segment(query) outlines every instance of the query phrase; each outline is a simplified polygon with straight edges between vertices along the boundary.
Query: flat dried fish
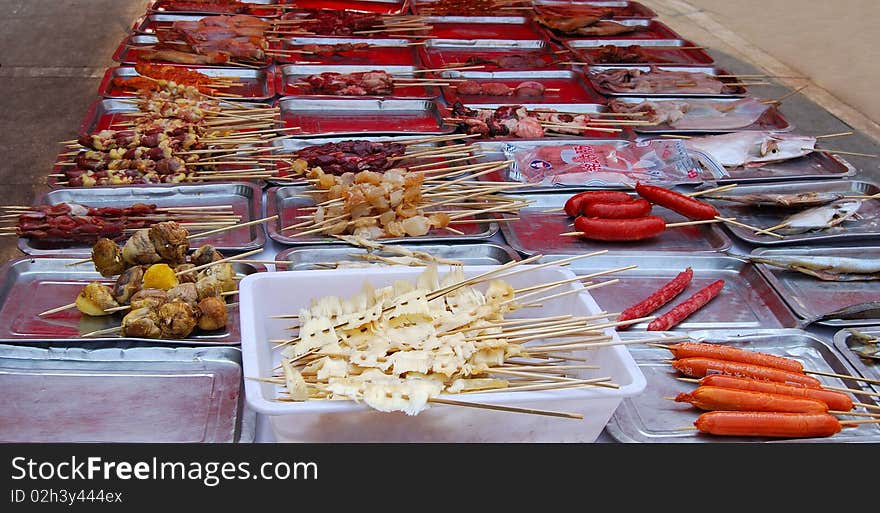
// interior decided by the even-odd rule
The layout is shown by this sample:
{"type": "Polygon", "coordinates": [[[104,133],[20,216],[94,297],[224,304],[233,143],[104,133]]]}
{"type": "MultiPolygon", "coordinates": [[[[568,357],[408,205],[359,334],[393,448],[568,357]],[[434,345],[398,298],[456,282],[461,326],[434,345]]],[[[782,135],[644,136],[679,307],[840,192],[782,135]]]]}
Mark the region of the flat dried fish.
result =
{"type": "Polygon", "coordinates": [[[732,195],[717,194],[705,195],[706,198],[728,201],[747,205],[760,206],[791,207],[811,207],[824,205],[844,198],[845,195],[841,193],[825,192],[804,192],[806,193],[788,194],[754,194],[732,195]]]}
{"type": "Polygon", "coordinates": [[[814,137],[772,132],[755,131],[753,132],[738,132],[687,139],[685,143],[688,147],[706,152],[714,158],[725,167],[758,167],[765,164],[785,161],[804,156],[812,152],[817,141],[814,137]]]}
{"type": "Polygon", "coordinates": [[[880,280],[880,260],[843,257],[813,256],[790,256],[785,255],[776,257],[754,256],[748,256],[742,257],[754,262],[784,268],[813,276],[826,281],[863,281],[880,280]]]}
{"type": "Polygon", "coordinates": [[[841,320],[864,319],[871,319],[880,318],[880,301],[872,301],[870,302],[855,304],[802,321],[800,327],[803,328],[814,323],[834,319],[841,320]]]}
{"type": "Polygon", "coordinates": [[[853,217],[862,205],[861,200],[839,200],[830,204],[809,209],[790,216],[781,221],[786,226],[778,231],[778,233],[789,235],[799,234],[811,231],[827,229],[836,226],[853,217]]]}

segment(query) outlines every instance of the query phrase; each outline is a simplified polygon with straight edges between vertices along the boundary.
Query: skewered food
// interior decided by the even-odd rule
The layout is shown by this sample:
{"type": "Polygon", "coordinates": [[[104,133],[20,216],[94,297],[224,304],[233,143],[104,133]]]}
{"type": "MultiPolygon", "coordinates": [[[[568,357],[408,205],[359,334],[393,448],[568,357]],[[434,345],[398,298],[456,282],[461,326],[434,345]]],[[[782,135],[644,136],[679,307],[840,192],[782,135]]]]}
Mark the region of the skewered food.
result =
{"type": "Polygon", "coordinates": [[[99,316],[110,315],[104,310],[120,306],[118,302],[115,300],[111,290],[106,286],[98,282],[91,282],[81,290],[76,299],[76,307],[82,312],[92,316],[99,316]]]}
{"type": "Polygon", "coordinates": [[[152,264],[161,260],[161,256],[156,251],[148,230],[138,230],[127,240],[122,250],[125,262],[135,265],[152,264]]]}
{"type": "Polygon", "coordinates": [[[125,315],[122,321],[121,336],[125,337],[148,338],[160,338],[162,334],[160,327],[160,320],[154,308],[148,307],[133,308],[129,313],[125,315]]]}
{"type": "Polygon", "coordinates": [[[806,438],[831,436],[841,431],[841,423],[835,416],[825,413],[812,413],[748,412],[713,411],[702,414],[693,424],[703,433],[725,436],[750,436],[788,438],[806,438]]]}
{"type": "Polygon", "coordinates": [[[641,30],[643,27],[639,25],[629,25],[607,20],[600,20],[600,18],[592,15],[581,15],[565,17],[553,17],[538,14],[533,17],[535,21],[560,35],[568,37],[575,36],[608,36],[635,32],[641,30]]]}
{"type": "Polygon", "coordinates": [[[148,308],[152,310],[157,310],[159,306],[168,301],[168,295],[166,291],[158,289],[143,288],[133,295],[130,300],[131,309],[148,308]]]}
{"type": "Polygon", "coordinates": [[[545,136],[545,129],[544,124],[552,124],[550,130],[562,133],[580,134],[585,131],[590,129],[589,125],[590,117],[585,114],[576,115],[557,113],[549,109],[545,111],[530,111],[522,105],[507,105],[492,109],[472,109],[465,106],[460,102],[456,102],[453,106],[452,111],[454,119],[460,130],[467,134],[479,134],[487,137],[512,136],[523,138],[540,138],[545,136]]]}
{"type": "Polygon", "coordinates": [[[371,13],[366,13],[343,10],[306,10],[304,17],[300,12],[284,15],[281,19],[296,19],[306,21],[303,26],[307,31],[317,35],[325,35],[348,36],[356,32],[370,30],[379,27],[383,24],[381,15],[371,13]]]}
{"type": "Polygon", "coordinates": [[[746,350],[722,344],[717,344],[693,342],[684,342],[665,346],[676,359],[686,358],[701,357],[745,363],[777,368],[788,371],[803,373],[804,368],[801,362],[792,359],[771,354],[746,350]]]}
{"type": "Polygon", "coordinates": [[[391,168],[395,164],[390,158],[402,156],[406,150],[406,145],[396,142],[375,142],[363,140],[348,140],[304,147],[291,154],[298,160],[305,161],[305,165],[293,165],[291,170],[304,173],[311,167],[320,167],[324,173],[340,175],[347,172],[371,171],[382,172],[391,168]]]}
{"type": "Polygon", "coordinates": [[[168,301],[180,301],[188,304],[193,307],[198,307],[199,301],[196,284],[192,282],[188,282],[186,283],[181,283],[167,291],[168,301]]]}
{"type": "Polygon", "coordinates": [[[201,59],[224,62],[224,58],[246,63],[263,63],[267,57],[264,52],[268,47],[263,33],[270,27],[270,23],[256,17],[241,15],[208,16],[194,21],[175,21],[169,30],[156,32],[160,42],[155,45],[157,52],[141,52],[140,57],[144,60],[156,60],[157,58],[185,64],[193,64],[193,62],[180,62],[180,60],[189,61],[201,59]]]}
{"type": "Polygon", "coordinates": [[[880,263],[877,259],[825,256],[802,256],[788,255],[772,256],[766,255],[756,256],[750,255],[742,257],[750,261],[787,269],[803,273],[827,281],[859,281],[880,280],[880,263]]]}
{"type": "Polygon", "coordinates": [[[829,204],[808,209],[784,218],[781,223],[785,225],[779,232],[787,235],[791,235],[827,229],[837,226],[854,217],[862,205],[862,200],[839,200],[829,204]]]}
{"type": "Polygon", "coordinates": [[[702,386],[722,387],[729,389],[736,389],[787,395],[788,396],[814,399],[825,403],[831,410],[844,411],[849,411],[853,409],[854,403],[848,395],[837,391],[778,383],[769,381],[763,381],[717,374],[713,374],[700,379],[698,383],[702,386]]]}
{"type": "Polygon", "coordinates": [[[174,263],[181,263],[185,261],[188,248],[188,231],[178,223],[171,221],[157,223],[149,228],[149,232],[150,238],[156,251],[163,260],[174,263]]]}
{"type": "Polygon", "coordinates": [[[113,287],[113,297],[121,304],[129,304],[133,296],[141,290],[144,276],[144,268],[140,266],[131,266],[120,273],[113,287]]]}
{"type": "Polygon", "coordinates": [[[236,272],[232,264],[228,263],[219,263],[199,272],[199,281],[208,278],[215,279],[220,288],[221,292],[229,292],[237,290],[236,272]]]}
{"type": "Polygon", "coordinates": [[[640,45],[617,46],[615,45],[604,45],[599,48],[593,62],[600,64],[630,64],[645,63],[649,62],[654,63],[662,63],[666,61],[647,54],[640,45]]]}
{"type": "Polygon", "coordinates": [[[310,75],[301,79],[309,94],[348,96],[362,96],[366,95],[383,96],[392,95],[394,91],[393,77],[383,70],[371,70],[373,71],[349,73],[326,72],[315,75],[310,75]]]}
{"type": "Polygon", "coordinates": [[[123,258],[123,251],[116,243],[109,239],[105,238],[100,238],[94,245],[91,253],[91,257],[97,271],[104,277],[111,277],[121,274],[125,268],[125,261],[123,258]]]}
{"type": "Polygon", "coordinates": [[[199,329],[207,331],[213,331],[225,327],[228,319],[228,315],[226,303],[217,296],[203,298],[198,304],[198,309],[201,314],[198,320],[198,325],[199,329]]]}
{"type": "Polygon", "coordinates": [[[770,206],[786,208],[798,208],[819,206],[827,204],[844,198],[844,194],[829,192],[814,192],[809,192],[786,194],[766,193],[762,193],[735,195],[713,193],[705,195],[705,197],[753,206],[770,206]]]}
{"type": "Polygon", "coordinates": [[[663,187],[637,183],[635,188],[638,195],[646,199],[652,203],[665,207],[693,220],[706,220],[713,219],[718,216],[718,212],[712,205],[663,187]]]}
{"type": "Polygon", "coordinates": [[[185,263],[174,267],[174,271],[177,276],[180,283],[195,283],[197,280],[197,272],[191,270],[197,266],[191,263],[185,263]]]}
{"type": "MultiPolygon", "coordinates": [[[[640,302],[624,310],[618,318],[621,321],[645,317],[651,314],[676,297],[689,285],[693,277],[693,273],[692,268],[688,267],[669,282],[640,302]]],[[[617,329],[625,329],[631,325],[624,325],[617,329]]]]}
{"type": "Polygon", "coordinates": [[[675,369],[689,377],[702,378],[711,374],[721,374],[731,376],[805,386],[817,388],[821,386],[821,382],[817,379],[802,373],[792,372],[772,367],[740,362],[698,357],[673,360],[672,364],[675,369]]]}
{"type": "Polygon", "coordinates": [[[113,86],[136,91],[159,91],[171,82],[178,85],[193,87],[203,94],[215,96],[219,93],[218,89],[212,86],[216,85],[210,76],[202,73],[179,66],[151,64],[147,62],[137,62],[134,67],[139,76],[129,78],[121,77],[114,77],[113,86]]]}
{"type": "Polygon", "coordinates": [[[668,312],[658,317],[650,323],[647,328],[648,331],[665,331],[682,322],[688,317],[704,306],[720,293],[725,284],[724,280],[717,280],[697,292],[692,296],[676,306],[668,312]]]}
{"type": "Polygon", "coordinates": [[[158,289],[167,291],[177,286],[179,283],[174,271],[168,264],[162,263],[152,264],[143,274],[142,288],[158,289]]]}
{"type": "Polygon", "coordinates": [[[179,339],[188,337],[192,332],[198,323],[198,311],[187,303],[180,301],[170,301],[163,304],[158,308],[157,315],[159,318],[159,327],[163,338],[179,339]]]}
{"type": "Polygon", "coordinates": [[[372,46],[368,43],[338,43],[334,44],[309,44],[303,45],[300,49],[304,52],[326,57],[356,51],[369,49],[372,46]]]}
{"type": "Polygon", "coordinates": [[[645,71],[637,68],[618,68],[590,72],[590,79],[600,87],[616,93],[639,94],[733,94],[741,90],[736,86],[726,85],[723,81],[708,74],[700,72],[672,71],[663,70],[655,66],[650,66],[649,70],[645,71]]]}
{"type": "Polygon", "coordinates": [[[829,409],[827,404],[815,399],[780,394],[710,386],[701,386],[691,392],[678,394],[675,399],[676,402],[687,402],[700,409],[708,411],[739,411],[762,412],[813,413],[825,413],[829,409]]]}
{"type": "Polygon", "coordinates": [[[209,244],[205,244],[196,249],[191,256],[191,263],[198,267],[224,258],[222,254],[213,246],[209,244]]]}
{"type": "Polygon", "coordinates": [[[484,55],[474,55],[466,58],[461,65],[465,66],[486,65],[494,66],[503,69],[520,69],[543,68],[554,64],[555,60],[544,55],[533,53],[523,53],[521,54],[506,54],[494,56],[484,55]]]}
{"type": "Polygon", "coordinates": [[[764,165],[781,162],[802,157],[813,152],[817,141],[815,137],[775,132],[751,131],[689,138],[685,142],[686,146],[705,152],[726,167],[760,167],[764,165]]]}
{"type": "Polygon", "coordinates": [[[631,103],[615,99],[610,100],[607,105],[608,111],[616,113],[632,113],[643,112],[647,114],[644,119],[656,124],[666,124],[669,128],[679,130],[702,130],[706,131],[723,130],[733,130],[748,127],[758,122],[772,107],[753,98],[744,98],[739,100],[722,102],[716,101],[687,99],[647,101],[631,103]]]}
{"type": "MultiPolygon", "coordinates": [[[[419,7],[419,14],[428,13],[433,16],[493,16],[498,15],[499,9],[499,5],[496,0],[436,0],[429,3],[425,3],[419,7]]],[[[525,5],[528,2],[505,2],[503,7],[509,7],[525,5]]]]}
{"type": "Polygon", "coordinates": [[[260,4],[242,2],[238,0],[162,0],[156,3],[156,8],[166,11],[177,12],[201,12],[223,14],[245,14],[249,12],[251,8],[260,4]]]}
{"type": "Polygon", "coordinates": [[[524,81],[512,87],[502,82],[484,82],[472,80],[466,80],[455,85],[457,94],[462,95],[506,96],[539,97],[544,95],[545,87],[540,82],[530,81],[524,81]]]}

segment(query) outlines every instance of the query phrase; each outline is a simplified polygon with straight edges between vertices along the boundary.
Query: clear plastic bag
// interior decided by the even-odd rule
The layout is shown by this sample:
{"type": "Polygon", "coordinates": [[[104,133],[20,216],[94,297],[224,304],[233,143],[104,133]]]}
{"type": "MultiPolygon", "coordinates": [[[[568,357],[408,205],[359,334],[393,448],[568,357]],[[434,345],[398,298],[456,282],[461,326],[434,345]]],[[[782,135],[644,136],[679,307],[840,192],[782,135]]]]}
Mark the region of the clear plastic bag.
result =
{"type": "Polygon", "coordinates": [[[518,143],[508,143],[503,149],[506,159],[512,160],[508,178],[513,181],[550,186],[594,186],[601,187],[634,185],[638,182],[665,185],[710,181],[727,176],[720,166],[710,168],[702,165],[701,159],[694,158],[681,140],[650,140],[641,142],[569,143],[536,146],[518,143]]]}

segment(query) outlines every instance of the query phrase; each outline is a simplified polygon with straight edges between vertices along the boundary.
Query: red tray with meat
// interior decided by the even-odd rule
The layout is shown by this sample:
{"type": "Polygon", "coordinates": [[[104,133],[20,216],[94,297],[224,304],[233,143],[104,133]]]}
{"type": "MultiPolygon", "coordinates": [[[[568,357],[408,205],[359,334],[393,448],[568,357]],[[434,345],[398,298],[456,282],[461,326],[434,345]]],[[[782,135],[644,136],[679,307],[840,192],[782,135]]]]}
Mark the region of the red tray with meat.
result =
{"type": "Polygon", "coordinates": [[[704,66],[714,64],[714,59],[703,48],[688,40],[666,39],[616,39],[604,40],[574,39],[565,41],[565,46],[571,50],[576,61],[587,64],[604,65],[661,64],[684,65],[699,65],[704,66]]]}
{"type": "Polygon", "coordinates": [[[256,16],[277,16],[281,10],[277,7],[279,0],[256,0],[252,2],[245,2],[237,0],[153,0],[146,9],[148,13],[158,12],[220,14],[244,14],[256,16]]]}
{"type": "MultiPolygon", "coordinates": [[[[231,100],[238,99],[253,101],[261,101],[273,99],[276,93],[276,77],[272,68],[251,69],[239,67],[220,68],[191,66],[186,69],[205,76],[206,84],[199,90],[213,96],[225,96],[231,100]],[[222,78],[229,81],[230,86],[216,89],[211,87],[210,78],[222,78]]],[[[151,80],[140,75],[134,66],[118,66],[107,69],[98,90],[99,94],[106,98],[121,98],[137,96],[144,80],[151,80]]],[[[175,66],[175,70],[185,69],[180,66],[175,66]]]]}
{"type": "Polygon", "coordinates": [[[283,4],[296,9],[307,10],[335,10],[340,11],[344,10],[358,12],[382,14],[388,14],[392,15],[406,13],[408,6],[408,1],[404,0],[291,0],[278,0],[283,4]]]}
{"type": "Polygon", "coordinates": [[[544,29],[546,37],[563,42],[576,39],[683,39],[680,35],[664,24],[656,20],[635,18],[607,20],[599,20],[586,25],[582,24],[576,19],[556,19],[552,21],[536,17],[534,21],[544,29]]]}
{"type": "Polygon", "coordinates": [[[486,39],[509,40],[539,40],[543,38],[543,30],[529,18],[516,16],[506,17],[481,17],[443,16],[441,17],[429,17],[424,21],[433,28],[423,33],[433,38],[446,39],[486,39]]]}
{"type": "Polygon", "coordinates": [[[406,39],[356,38],[302,37],[293,37],[270,42],[270,49],[278,52],[274,54],[277,64],[298,64],[311,65],[315,64],[334,65],[373,65],[410,66],[418,63],[417,45],[406,39]]]}
{"type": "Polygon", "coordinates": [[[518,1],[506,1],[501,5],[495,0],[412,0],[412,12],[417,15],[434,16],[485,16],[510,15],[519,15],[530,10],[530,1],[526,0],[518,1]]]}
{"type": "Polygon", "coordinates": [[[519,101],[533,103],[591,103],[596,104],[604,102],[605,98],[594,90],[580,73],[568,70],[545,70],[541,71],[507,71],[491,72],[469,71],[453,71],[441,72],[439,80],[451,84],[442,88],[444,98],[449,105],[459,101],[465,104],[496,103],[503,101],[519,101]]]}
{"type": "Polygon", "coordinates": [[[311,137],[320,136],[353,136],[373,134],[400,135],[440,135],[452,132],[453,128],[445,124],[438,106],[435,102],[427,100],[409,99],[347,99],[325,98],[283,98],[278,101],[281,119],[286,127],[300,127],[299,135],[311,137]]]}
{"type": "Polygon", "coordinates": [[[547,0],[537,0],[534,4],[535,12],[546,17],[572,18],[577,17],[594,17],[600,19],[625,18],[657,18],[656,12],[641,3],[629,1],[593,1],[579,2],[547,0]]]}
{"type": "Polygon", "coordinates": [[[416,68],[412,66],[387,66],[381,67],[369,65],[364,66],[350,65],[329,66],[325,65],[286,65],[281,67],[278,79],[278,89],[281,95],[301,97],[368,98],[405,98],[432,99],[438,97],[440,93],[439,87],[432,85],[428,82],[423,83],[423,74],[415,74],[416,68]]]}
{"type": "Polygon", "coordinates": [[[694,97],[741,97],[747,95],[747,90],[736,77],[725,70],[712,66],[699,67],[695,66],[587,66],[586,77],[598,92],[607,96],[635,96],[648,97],[671,96],[694,97]]]}
{"type": "Polygon", "coordinates": [[[559,69],[560,58],[555,52],[557,48],[544,40],[525,40],[513,41],[491,40],[457,40],[435,39],[426,41],[424,46],[419,47],[419,55],[424,69],[459,68],[468,66],[469,70],[492,71],[559,69]]]}

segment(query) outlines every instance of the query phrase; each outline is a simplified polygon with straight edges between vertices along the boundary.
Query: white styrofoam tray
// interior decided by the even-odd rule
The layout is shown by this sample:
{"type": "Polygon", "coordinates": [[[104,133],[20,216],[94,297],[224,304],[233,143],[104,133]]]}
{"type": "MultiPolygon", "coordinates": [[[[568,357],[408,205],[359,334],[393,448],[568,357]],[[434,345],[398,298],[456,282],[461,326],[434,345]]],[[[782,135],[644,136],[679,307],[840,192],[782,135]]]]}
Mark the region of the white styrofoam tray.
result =
{"type": "MultiPolygon", "coordinates": [[[[377,411],[357,402],[320,400],[297,403],[275,401],[281,388],[273,384],[245,379],[245,398],[250,408],[268,417],[277,441],[291,442],[594,442],[622,400],[640,393],[646,386],[645,378],[624,346],[617,345],[584,351],[580,355],[601,368],[578,371],[572,374],[581,379],[610,376],[621,388],[591,387],[571,390],[477,393],[449,396],[458,400],[578,413],[585,415],[583,420],[484,410],[457,406],[435,405],[415,416],[377,411]]],[[[390,285],[396,280],[414,281],[424,269],[404,267],[379,267],[362,269],[346,269],[258,273],[245,278],[239,283],[244,377],[269,376],[280,361],[280,354],[269,340],[289,338],[290,319],[270,319],[272,315],[293,314],[308,306],[313,298],[331,295],[348,297],[361,291],[365,281],[377,288],[390,285]]],[[[506,318],[541,317],[569,314],[582,317],[602,312],[587,291],[546,301],[541,308],[527,308],[511,314],[506,318]]],[[[572,278],[576,275],[564,268],[554,266],[518,274],[505,279],[516,288],[572,278]]],[[[465,276],[475,276],[498,266],[464,266],[465,276]]],[[[576,282],[550,290],[546,295],[583,286],[576,282]]],[[[616,331],[606,331],[618,341],[616,331]]],[[[448,268],[441,267],[441,276],[448,268]]]]}

